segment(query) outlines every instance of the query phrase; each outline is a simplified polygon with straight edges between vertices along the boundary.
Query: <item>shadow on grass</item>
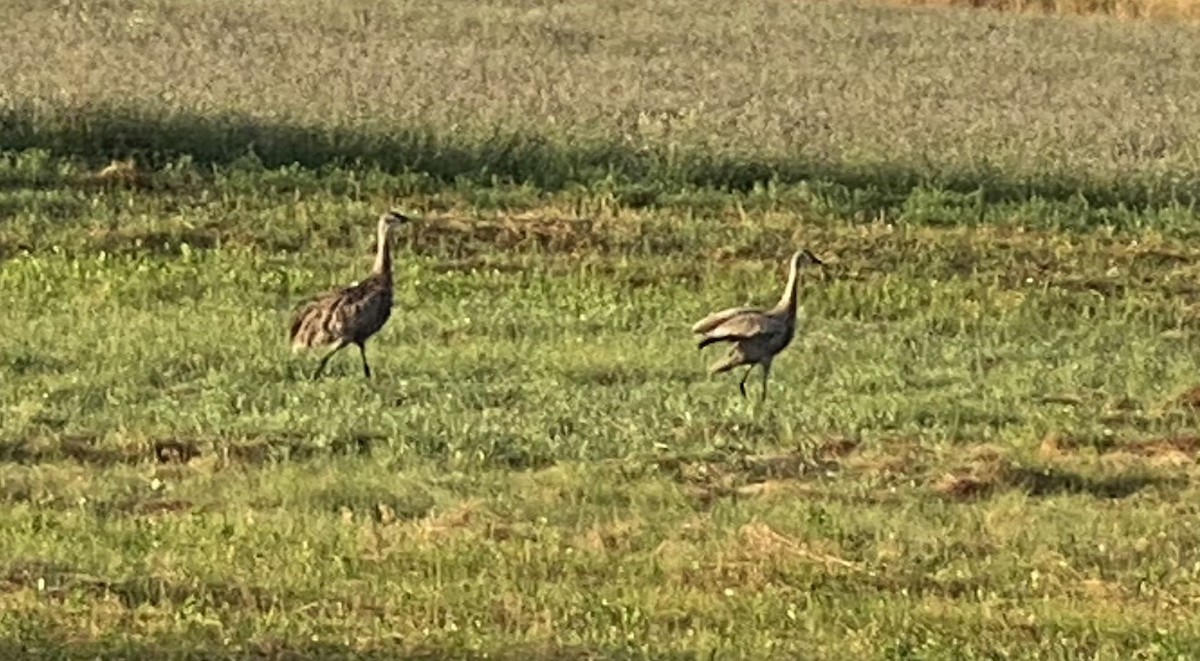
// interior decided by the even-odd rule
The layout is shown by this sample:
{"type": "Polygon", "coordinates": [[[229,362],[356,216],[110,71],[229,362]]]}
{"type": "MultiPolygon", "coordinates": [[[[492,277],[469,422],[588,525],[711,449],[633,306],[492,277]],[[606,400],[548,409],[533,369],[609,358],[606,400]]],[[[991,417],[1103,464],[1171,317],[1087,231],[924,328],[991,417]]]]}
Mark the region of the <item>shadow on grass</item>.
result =
{"type": "Polygon", "coordinates": [[[933,490],[941,497],[952,501],[967,502],[989,497],[1005,491],[1021,491],[1032,497],[1050,497],[1060,495],[1081,494],[1103,499],[1123,499],[1151,487],[1178,489],[1187,485],[1187,477],[1156,475],[1138,472],[1099,476],[1091,476],[1055,467],[1033,467],[1014,465],[1004,465],[980,475],[967,474],[947,475],[933,485],[933,490]]]}
{"type": "Polygon", "coordinates": [[[266,436],[235,441],[173,437],[122,446],[105,443],[102,436],[94,434],[66,434],[49,443],[34,442],[27,440],[12,440],[0,442],[0,461],[25,465],[69,461],[83,465],[103,467],[149,463],[172,464],[186,464],[199,457],[214,454],[231,463],[255,465],[280,461],[302,461],[331,456],[370,456],[380,444],[386,444],[389,439],[385,435],[356,433],[336,438],[325,444],[316,444],[303,434],[266,436]]]}
{"type": "Polygon", "coordinates": [[[657,204],[660,194],[690,188],[746,191],[770,181],[785,185],[810,182],[844,188],[837,196],[846,208],[841,213],[875,213],[898,208],[918,187],[929,186],[966,195],[978,194],[983,202],[1018,202],[1036,198],[1062,201],[1083,199],[1087,208],[1110,207],[1156,208],[1173,203],[1188,205],[1200,200],[1200,182],[1186,187],[1147,175],[1100,180],[1044,173],[1008,174],[989,167],[949,171],[875,163],[855,165],[794,157],[776,158],[695,150],[681,158],[664,148],[642,149],[614,141],[560,140],[548,135],[497,130],[488,135],[469,136],[442,132],[428,126],[391,126],[348,128],[266,122],[246,115],[166,113],[129,106],[103,106],[51,115],[18,105],[0,111],[0,150],[44,149],[56,155],[81,158],[96,166],[113,159],[134,156],[147,165],[158,166],[185,156],[201,166],[234,164],[253,154],[251,161],[272,168],[297,164],[306,168],[359,164],[394,173],[418,173],[441,185],[465,182],[485,186],[501,182],[524,183],[550,192],[570,187],[617,184],[616,196],[629,207],[657,204]]]}
{"type": "Polygon", "coordinates": [[[1031,496],[1050,496],[1062,494],[1087,494],[1097,498],[1118,499],[1129,497],[1146,488],[1159,486],[1172,487],[1181,487],[1186,484],[1186,478],[1158,476],[1134,473],[1097,477],[1086,476],[1075,472],[1054,468],[1040,468],[1018,467],[1013,469],[1005,481],[1013,487],[1023,490],[1031,496]]]}
{"type": "MultiPolygon", "coordinates": [[[[284,432],[232,439],[172,436],[122,445],[108,442],[100,434],[78,433],[62,434],[52,439],[21,439],[0,441],[0,462],[27,466],[63,462],[101,468],[158,464],[187,465],[195,460],[210,457],[224,465],[256,466],[287,462],[303,462],[335,457],[371,457],[381,450],[387,451],[395,439],[387,434],[355,432],[318,443],[306,434],[284,432]]],[[[538,470],[554,465],[560,460],[553,447],[543,444],[533,447],[522,437],[502,434],[489,437],[481,442],[480,464],[510,470],[538,470]]],[[[438,459],[449,458],[456,450],[441,436],[405,439],[424,457],[438,459]]]]}

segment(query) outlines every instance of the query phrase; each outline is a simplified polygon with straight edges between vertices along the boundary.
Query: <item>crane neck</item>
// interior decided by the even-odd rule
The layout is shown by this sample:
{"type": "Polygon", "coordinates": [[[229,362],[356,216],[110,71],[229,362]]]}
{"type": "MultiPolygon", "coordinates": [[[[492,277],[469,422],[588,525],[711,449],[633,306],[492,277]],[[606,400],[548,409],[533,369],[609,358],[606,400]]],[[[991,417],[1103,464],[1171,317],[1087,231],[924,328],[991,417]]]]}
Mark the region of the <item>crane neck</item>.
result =
{"type": "Polygon", "coordinates": [[[392,268],[391,252],[389,242],[389,232],[387,223],[380,222],[378,229],[377,249],[372,272],[376,274],[391,276],[392,268]]]}
{"type": "Polygon", "coordinates": [[[779,301],[775,307],[776,311],[785,312],[790,316],[795,316],[797,306],[799,273],[798,265],[796,260],[792,260],[789,271],[789,275],[787,283],[779,301]]]}

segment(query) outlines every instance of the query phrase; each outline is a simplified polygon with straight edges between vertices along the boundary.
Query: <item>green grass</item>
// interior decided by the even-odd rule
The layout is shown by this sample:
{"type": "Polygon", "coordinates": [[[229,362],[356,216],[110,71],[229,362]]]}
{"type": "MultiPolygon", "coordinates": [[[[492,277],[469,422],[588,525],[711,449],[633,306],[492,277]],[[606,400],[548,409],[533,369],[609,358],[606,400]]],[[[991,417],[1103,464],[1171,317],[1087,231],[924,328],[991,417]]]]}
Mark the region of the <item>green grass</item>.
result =
{"type": "Polygon", "coordinates": [[[360,277],[368,265],[372,213],[387,201],[314,190],[301,197],[252,185],[285,175],[267,172],[198,182],[183,195],[50,186],[46,194],[87,199],[91,212],[57,219],[46,201],[22,199],[6,231],[37,243],[5,261],[1,275],[0,363],[3,367],[0,484],[6,637],[62,655],[213,654],[224,644],[268,654],[497,654],[504,656],[717,654],[957,658],[998,654],[1114,657],[1144,648],[1190,655],[1200,640],[1188,613],[1198,561],[1194,513],[1195,415],[1173,399],[1196,382],[1195,246],[1170,236],[990,228],[934,228],[822,221],[799,224],[791,213],[689,215],[665,209],[574,218],[547,201],[539,214],[433,211],[399,240],[397,314],[370,348],[377,378],[364,383],[352,353],[335,358],[329,379],[309,382],[312,360],[286,354],[286,312],[303,294],[360,277]],[[829,264],[809,278],[803,298],[808,330],[779,361],[766,407],[741,400],[732,379],[709,379],[685,329],[714,307],[776,297],[788,248],[811,245],[829,264]]]}
{"type": "Polygon", "coordinates": [[[197,3],[173,0],[149,4],[0,2],[6,57],[0,59],[0,599],[0,655],[16,658],[1083,658],[1192,658],[1200,649],[1196,464],[1200,371],[1195,129],[1197,107],[1194,28],[844,5],[669,3],[659,6],[458,2],[367,11],[367,3],[197,3]],[[336,357],[322,381],[306,379],[317,358],[287,353],[287,314],[299,299],[367,273],[376,214],[395,203],[422,216],[397,239],[396,314],[368,348],[376,378],[365,382],[352,351],[336,357]],[[738,397],[735,374],[708,378],[687,326],[715,308],[777,299],[788,254],[805,245],[827,264],[804,275],[804,331],[776,364],[766,405],[738,397]],[[129,178],[96,174],[109,159],[135,156],[140,168],[129,178]]]}

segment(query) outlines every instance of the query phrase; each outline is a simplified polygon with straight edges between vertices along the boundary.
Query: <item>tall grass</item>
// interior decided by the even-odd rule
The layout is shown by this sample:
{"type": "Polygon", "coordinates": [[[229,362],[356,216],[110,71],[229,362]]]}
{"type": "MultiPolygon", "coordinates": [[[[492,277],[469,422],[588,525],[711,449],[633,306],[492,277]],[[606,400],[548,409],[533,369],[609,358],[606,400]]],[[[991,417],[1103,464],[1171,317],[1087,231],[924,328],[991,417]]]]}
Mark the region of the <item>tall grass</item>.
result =
{"type": "Polygon", "coordinates": [[[1200,153],[1192,137],[1200,126],[1200,40],[1194,27],[905,10],[841,2],[787,3],[762,0],[753,3],[671,2],[650,5],[445,2],[435,6],[270,2],[162,3],[142,8],[114,1],[42,6],[15,4],[0,32],[8,48],[0,69],[0,148],[44,148],[97,161],[133,153],[159,163],[187,154],[200,163],[227,163],[251,152],[269,166],[361,161],[389,169],[425,172],[442,181],[514,181],[552,190],[607,182],[675,191],[696,186],[747,190],[756,184],[830,181],[864,193],[904,194],[921,185],[1012,196],[1065,198],[1079,193],[1092,204],[1140,206],[1195,201],[1200,153]]]}

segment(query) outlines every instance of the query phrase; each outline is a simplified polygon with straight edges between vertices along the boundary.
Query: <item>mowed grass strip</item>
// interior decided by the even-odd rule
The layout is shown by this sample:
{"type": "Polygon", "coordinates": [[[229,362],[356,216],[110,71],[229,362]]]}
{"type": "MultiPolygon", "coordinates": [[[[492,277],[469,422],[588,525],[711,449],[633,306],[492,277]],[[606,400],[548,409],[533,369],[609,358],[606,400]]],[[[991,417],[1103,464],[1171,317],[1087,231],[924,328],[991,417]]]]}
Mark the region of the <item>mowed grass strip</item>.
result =
{"type": "Polygon", "coordinates": [[[6,316],[0,326],[3,530],[3,630],[27,652],[54,658],[104,655],[393,657],[398,655],[617,658],[667,655],[988,657],[995,654],[1189,654],[1196,649],[1194,530],[1177,522],[1194,515],[1196,331],[1193,246],[1172,233],[849,222],[771,210],[598,210],[584,218],[559,207],[505,214],[459,201],[438,205],[398,243],[396,315],[370,348],[377,378],[364,382],[352,357],[334,362],[326,380],[308,381],[312,360],[286,352],[286,312],[303,294],[360,277],[369,266],[373,212],[388,199],[354,201],[331,193],[246,205],[205,183],[213,202],[112,189],[92,191],[98,214],[52,216],[39,200],[22,202],[13,228],[35,243],[16,247],[0,271],[6,316]],[[740,399],[733,379],[708,379],[686,327],[715,307],[776,299],[790,249],[807,245],[828,262],[804,284],[805,332],[778,362],[766,406],[740,399]],[[231,232],[221,243],[187,242],[189,226],[231,232]],[[121,231],[142,243],[105,242],[121,231]]]}

